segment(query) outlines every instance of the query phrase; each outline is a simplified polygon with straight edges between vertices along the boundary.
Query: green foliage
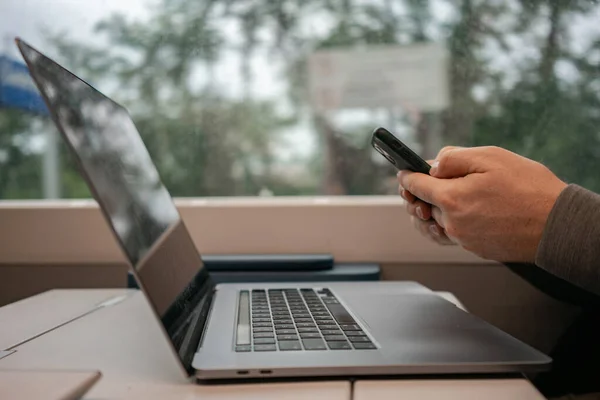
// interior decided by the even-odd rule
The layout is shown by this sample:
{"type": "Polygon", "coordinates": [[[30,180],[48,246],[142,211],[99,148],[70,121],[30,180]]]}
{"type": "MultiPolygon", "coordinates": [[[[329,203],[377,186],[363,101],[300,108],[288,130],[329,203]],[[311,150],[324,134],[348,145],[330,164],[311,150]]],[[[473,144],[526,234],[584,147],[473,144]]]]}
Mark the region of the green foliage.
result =
{"type": "Polygon", "coordinates": [[[30,121],[27,115],[19,111],[8,109],[0,110],[0,199],[41,198],[41,157],[27,148],[26,144],[31,135],[28,131],[30,121]]]}

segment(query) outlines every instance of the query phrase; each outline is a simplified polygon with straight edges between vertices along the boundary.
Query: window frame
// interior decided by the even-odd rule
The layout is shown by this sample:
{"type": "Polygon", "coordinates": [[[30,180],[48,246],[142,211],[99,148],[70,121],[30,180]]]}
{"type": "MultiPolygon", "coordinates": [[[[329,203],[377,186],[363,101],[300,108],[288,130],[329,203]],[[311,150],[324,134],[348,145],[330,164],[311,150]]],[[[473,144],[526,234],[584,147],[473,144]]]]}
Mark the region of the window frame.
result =
{"type": "MultiPolygon", "coordinates": [[[[488,262],[455,246],[440,246],[429,241],[416,232],[405,210],[405,202],[394,196],[342,196],[338,197],[281,197],[259,198],[240,197],[222,198],[183,198],[174,200],[201,254],[240,254],[331,253],[337,261],[350,262],[480,264],[488,262]]],[[[93,200],[42,200],[38,201],[0,201],[0,263],[105,263],[124,262],[125,259],[97,205],[93,200]]]]}

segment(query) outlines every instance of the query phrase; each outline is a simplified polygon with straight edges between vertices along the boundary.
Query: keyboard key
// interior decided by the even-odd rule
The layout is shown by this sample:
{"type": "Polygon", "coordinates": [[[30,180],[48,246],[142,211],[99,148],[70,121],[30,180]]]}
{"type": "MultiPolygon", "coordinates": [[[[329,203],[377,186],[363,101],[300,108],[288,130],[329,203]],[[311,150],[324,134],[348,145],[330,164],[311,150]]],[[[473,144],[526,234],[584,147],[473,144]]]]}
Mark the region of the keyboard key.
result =
{"type": "Polygon", "coordinates": [[[254,329],[253,327],[253,332],[257,333],[258,332],[272,332],[273,330],[273,328],[271,327],[255,327],[254,329]]]}
{"type": "Polygon", "coordinates": [[[301,332],[300,335],[301,338],[319,338],[322,336],[318,333],[314,332],[301,332]]]}
{"type": "Polygon", "coordinates": [[[332,350],[343,350],[352,349],[352,348],[348,342],[344,341],[345,342],[339,341],[337,342],[327,342],[328,347],[332,350]]]}
{"type": "Polygon", "coordinates": [[[274,337],[274,333],[272,332],[262,332],[258,333],[254,333],[253,336],[255,338],[272,338],[274,337]]]}
{"type": "Polygon", "coordinates": [[[306,315],[310,316],[309,312],[306,310],[303,311],[292,311],[292,315],[295,317],[302,318],[309,318],[304,316],[305,315],[306,315]]]}
{"type": "Polygon", "coordinates": [[[289,324],[293,324],[293,321],[290,319],[283,319],[279,320],[275,320],[274,323],[277,324],[284,324],[282,325],[289,324]]]}
{"type": "Polygon", "coordinates": [[[278,341],[295,340],[299,339],[297,338],[299,337],[295,334],[287,334],[285,335],[278,335],[277,337],[278,341]]]}
{"type": "Polygon", "coordinates": [[[361,327],[355,324],[341,324],[340,326],[342,330],[347,331],[361,331],[361,327]]]}
{"type": "Polygon", "coordinates": [[[294,324],[280,324],[276,323],[275,325],[275,329],[279,330],[282,329],[293,329],[295,328],[294,324]]]}
{"type": "Polygon", "coordinates": [[[283,335],[292,334],[296,334],[296,330],[294,329],[281,329],[276,331],[277,335],[283,335]]]}
{"type": "Polygon", "coordinates": [[[298,313],[293,315],[295,316],[293,317],[298,318],[311,318],[311,315],[307,313],[298,313]]]}
{"type": "Polygon", "coordinates": [[[312,312],[312,314],[314,317],[321,316],[330,316],[330,314],[326,311],[319,311],[315,312],[312,312]]]}
{"type": "Polygon", "coordinates": [[[366,333],[362,331],[348,331],[344,333],[348,336],[366,336],[366,333]]]}
{"type": "Polygon", "coordinates": [[[346,341],[346,337],[343,335],[328,335],[324,336],[325,340],[329,342],[330,341],[346,341]]]}
{"type": "Polygon", "coordinates": [[[327,304],[325,305],[332,304],[339,304],[339,303],[336,298],[330,297],[328,297],[323,299],[323,303],[327,304]]]}
{"type": "Polygon", "coordinates": [[[298,323],[295,325],[299,328],[316,328],[316,325],[313,323],[298,323]]]}
{"type": "Polygon", "coordinates": [[[251,346],[249,345],[238,345],[240,346],[236,346],[235,349],[236,352],[250,352],[251,350],[251,346]]]}
{"type": "Polygon", "coordinates": [[[332,315],[335,320],[340,324],[355,324],[355,320],[353,318],[348,312],[341,304],[337,303],[328,303],[326,300],[326,305],[329,311],[332,315]]]}
{"type": "Polygon", "coordinates": [[[352,342],[354,343],[359,342],[370,342],[370,340],[368,337],[364,336],[350,336],[348,339],[352,342]]]}
{"type": "Polygon", "coordinates": [[[313,320],[310,318],[296,318],[294,319],[296,323],[313,323],[313,320]]]}
{"type": "Polygon", "coordinates": [[[275,339],[273,338],[258,338],[254,339],[254,345],[263,344],[273,344],[275,343],[275,339]]]}
{"type": "Polygon", "coordinates": [[[328,315],[314,315],[313,317],[316,321],[321,320],[332,320],[332,318],[328,315]]]}
{"type": "Polygon", "coordinates": [[[321,333],[324,335],[343,335],[343,332],[341,330],[337,330],[338,329],[334,330],[321,330],[321,333]]]}
{"type": "Polygon", "coordinates": [[[322,329],[327,329],[323,327],[331,326],[334,327],[330,329],[338,329],[337,326],[333,320],[329,321],[318,321],[316,322],[319,328],[322,329]]]}
{"type": "Polygon", "coordinates": [[[254,323],[269,322],[271,322],[271,319],[269,318],[255,318],[251,321],[254,323]]]}
{"type": "Polygon", "coordinates": [[[263,344],[261,345],[255,345],[254,347],[254,351],[276,351],[277,349],[275,344],[263,344]]]}
{"type": "Polygon", "coordinates": [[[306,333],[310,332],[314,332],[318,333],[319,332],[317,328],[298,328],[298,332],[302,333],[302,332],[306,333]]]}
{"type": "Polygon", "coordinates": [[[304,339],[302,340],[305,350],[326,350],[326,346],[324,341],[322,339],[312,338],[307,338],[309,339],[304,339]]]}
{"type": "Polygon", "coordinates": [[[285,341],[281,341],[277,344],[279,344],[279,350],[284,351],[295,351],[302,350],[302,347],[299,340],[287,340],[285,341]]]}
{"type": "Polygon", "coordinates": [[[287,312],[287,307],[273,307],[271,310],[274,312],[287,312]]]}
{"type": "Polygon", "coordinates": [[[338,328],[338,326],[336,325],[323,325],[319,324],[319,329],[324,330],[337,330],[338,328]]]}
{"type": "Polygon", "coordinates": [[[376,349],[376,347],[373,343],[369,342],[370,343],[355,343],[351,344],[353,345],[355,349],[376,349]]]}
{"type": "Polygon", "coordinates": [[[254,328],[258,328],[271,327],[272,325],[271,323],[263,322],[259,323],[254,323],[253,326],[254,328]]]}

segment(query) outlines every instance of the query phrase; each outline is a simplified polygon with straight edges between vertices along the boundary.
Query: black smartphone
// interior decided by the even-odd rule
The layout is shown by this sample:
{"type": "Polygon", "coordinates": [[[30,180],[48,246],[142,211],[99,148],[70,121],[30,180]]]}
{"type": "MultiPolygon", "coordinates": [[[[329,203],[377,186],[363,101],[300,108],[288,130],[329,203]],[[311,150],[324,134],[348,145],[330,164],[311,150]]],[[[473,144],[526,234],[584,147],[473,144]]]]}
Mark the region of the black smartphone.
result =
{"type": "Polygon", "coordinates": [[[379,127],[373,133],[371,143],[374,148],[399,170],[409,170],[426,174],[429,174],[430,166],[427,162],[408,147],[385,128],[379,127]]]}

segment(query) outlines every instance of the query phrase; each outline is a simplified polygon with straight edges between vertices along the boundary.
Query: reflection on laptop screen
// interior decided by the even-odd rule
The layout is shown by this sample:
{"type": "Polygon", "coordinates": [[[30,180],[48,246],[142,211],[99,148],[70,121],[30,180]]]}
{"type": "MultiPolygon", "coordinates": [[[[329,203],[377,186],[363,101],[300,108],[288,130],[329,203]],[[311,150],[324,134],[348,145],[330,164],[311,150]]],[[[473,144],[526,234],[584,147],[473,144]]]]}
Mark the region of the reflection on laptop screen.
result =
{"type": "Polygon", "coordinates": [[[190,360],[183,360],[189,349],[183,349],[182,344],[195,345],[187,335],[193,326],[205,322],[212,285],[198,253],[167,190],[164,186],[143,142],[126,109],[105,96],[48,58],[22,42],[18,42],[33,77],[46,100],[54,120],[76,156],[86,180],[136,273],[153,306],[186,366],[190,360]]]}

